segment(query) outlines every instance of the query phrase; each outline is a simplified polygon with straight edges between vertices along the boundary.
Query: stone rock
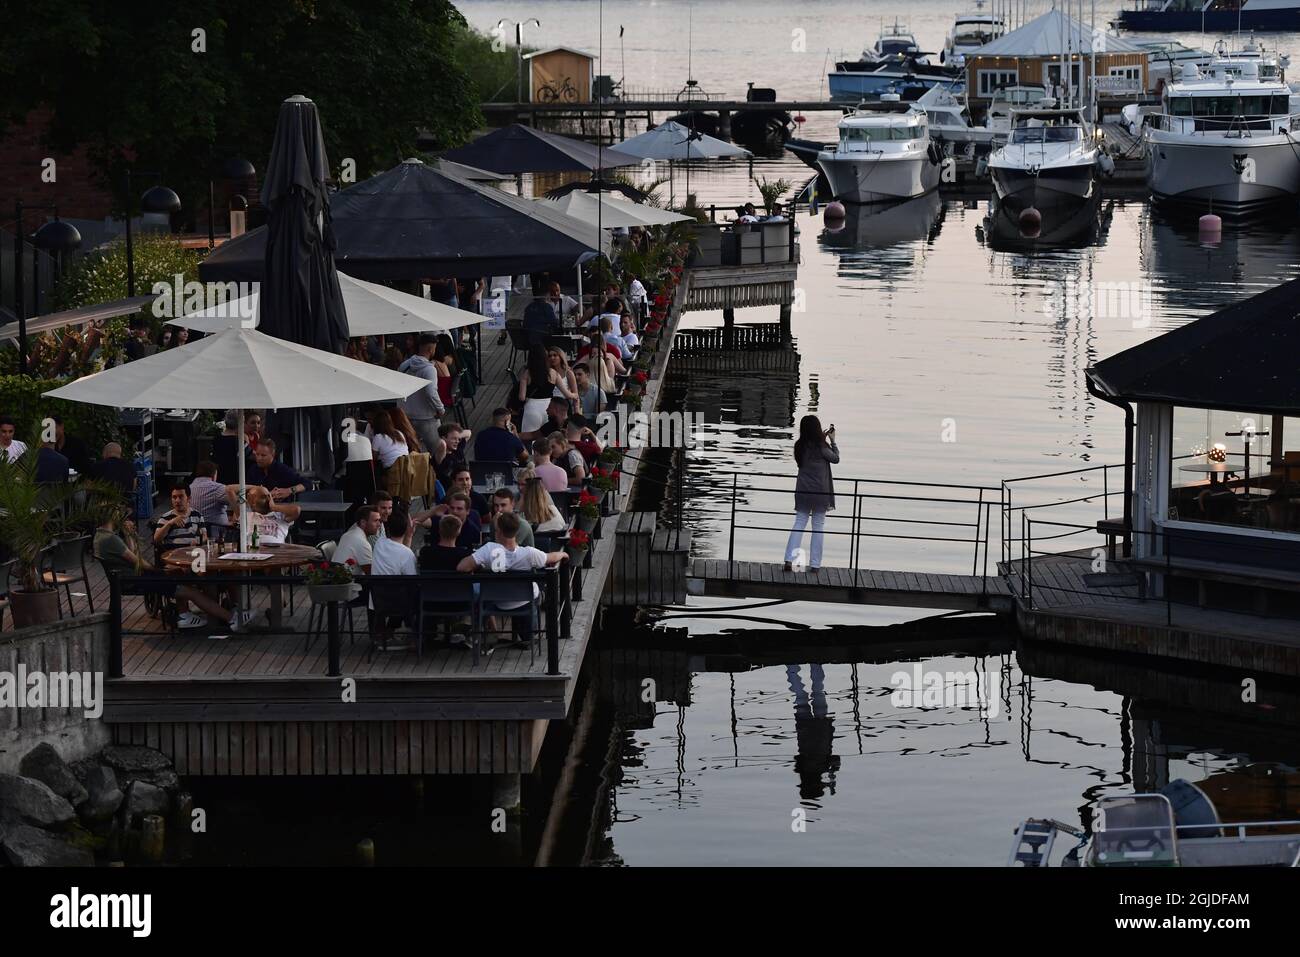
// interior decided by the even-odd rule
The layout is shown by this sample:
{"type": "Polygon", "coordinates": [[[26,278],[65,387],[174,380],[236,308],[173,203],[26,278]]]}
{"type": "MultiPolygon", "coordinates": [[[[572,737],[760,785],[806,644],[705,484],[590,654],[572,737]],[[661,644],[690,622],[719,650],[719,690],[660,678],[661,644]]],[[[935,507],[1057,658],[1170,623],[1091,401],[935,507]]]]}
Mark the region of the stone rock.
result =
{"type": "Polygon", "coordinates": [[[56,794],[64,798],[75,807],[84,802],[89,794],[54,748],[49,743],[41,743],[25,755],[20,762],[19,771],[23,776],[43,782],[56,794]]]}
{"type": "Polygon", "coordinates": [[[88,794],[86,801],[77,808],[83,822],[95,822],[110,820],[123,801],[124,795],[118,784],[116,775],[112,768],[100,764],[86,770],[82,778],[82,782],[88,794]]]}
{"type": "Polygon", "coordinates": [[[9,863],[16,867],[94,867],[94,855],[88,848],[75,846],[56,836],[27,824],[9,825],[0,835],[0,844],[9,863]]]}
{"type": "Polygon", "coordinates": [[[52,790],[44,783],[34,779],[12,774],[0,774],[0,817],[23,820],[39,827],[61,827],[74,819],[75,813],[71,804],[52,790]]]}
{"type": "Polygon", "coordinates": [[[128,786],[122,806],[129,822],[140,816],[151,814],[158,815],[166,815],[171,802],[167,792],[161,788],[141,780],[135,780],[128,786]]]}
{"type": "Polygon", "coordinates": [[[100,760],[114,769],[121,783],[141,781],[173,792],[180,786],[179,778],[166,756],[157,750],[138,745],[109,745],[100,752],[100,760]]]}

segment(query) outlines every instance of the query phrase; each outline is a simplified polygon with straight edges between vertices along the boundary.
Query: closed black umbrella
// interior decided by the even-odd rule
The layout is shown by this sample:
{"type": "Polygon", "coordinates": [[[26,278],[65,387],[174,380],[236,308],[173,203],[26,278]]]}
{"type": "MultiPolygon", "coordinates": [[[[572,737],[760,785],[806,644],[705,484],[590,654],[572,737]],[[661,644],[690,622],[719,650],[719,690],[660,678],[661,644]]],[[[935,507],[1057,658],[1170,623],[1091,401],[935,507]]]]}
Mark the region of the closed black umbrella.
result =
{"type": "MultiPolygon", "coordinates": [[[[334,263],[334,241],[326,182],[329,169],[317,108],[311,100],[298,94],[282,102],[263,188],[263,200],[269,211],[260,294],[260,331],[267,335],[341,355],[348,339],[347,319],[334,263]]],[[[291,417],[292,459],[298,468],[327,480],[333,475],[332,409],[297,409],[291,417]]]]}
{"type": "Polygon", "coordinates": [[[318,114],[314,102],[300,95],[285,100],[281,107],[263,187],[263,200],[269,211],[261,291],[261,331],[269,335],[328,351],[342,353],[348,337],[347,320],[333,260],[334,241],[326,182],[329,168],[318,114]]]}

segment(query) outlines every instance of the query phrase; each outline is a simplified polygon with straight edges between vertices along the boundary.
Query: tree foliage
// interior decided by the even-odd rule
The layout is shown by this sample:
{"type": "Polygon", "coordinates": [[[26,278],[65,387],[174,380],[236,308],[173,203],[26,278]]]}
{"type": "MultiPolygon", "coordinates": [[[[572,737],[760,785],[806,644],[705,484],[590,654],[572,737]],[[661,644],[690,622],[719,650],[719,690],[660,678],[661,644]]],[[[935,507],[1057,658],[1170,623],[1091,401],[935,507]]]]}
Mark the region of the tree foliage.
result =
{"type": "Polygon", "coordinates": [[[199,0],[182,4],[154,0],[108,3],[96,0],[28,4],[0,30],[0,123],[19,122],[31,109],[44,105],[53,109],[49,146],[60,152],[85,144],[97,169],[113,189],[120,210],[125,207],[122,169],[157,171],[180,196],[190,222],[207,203],[208,182],[228,157],[241,156],[265,168],[280,102],[296,93],[311,97],[319,108],[329,156],[336,169],[344,158],[354,158],[359,176],[385,168],[416,152],[416,134],[424,132],[442,148],[461,144],[482,121],[473,85],[454,55],[454,48],[465,21],[448,0],[199,0]]]}

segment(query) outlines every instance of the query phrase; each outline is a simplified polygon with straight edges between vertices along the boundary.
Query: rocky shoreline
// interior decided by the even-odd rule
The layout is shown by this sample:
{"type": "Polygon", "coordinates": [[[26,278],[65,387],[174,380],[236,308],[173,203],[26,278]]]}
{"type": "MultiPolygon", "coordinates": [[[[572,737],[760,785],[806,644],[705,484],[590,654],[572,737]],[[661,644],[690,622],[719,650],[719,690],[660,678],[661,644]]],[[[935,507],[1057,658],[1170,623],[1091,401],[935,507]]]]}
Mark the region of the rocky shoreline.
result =
{"type": "Polygon", "coordinates": [[[67,764],[50,744],[42,743],[22,757],[18,774],[0,774],[0,866],[29,867],[52,866],[64,867],[119,866],[156,863],[184,854],[186,839],[191,833],[192,797],[181,789],[181,781],[167,757],[154,749],[132,745],[109,745],[90,757],[67,764]]]}

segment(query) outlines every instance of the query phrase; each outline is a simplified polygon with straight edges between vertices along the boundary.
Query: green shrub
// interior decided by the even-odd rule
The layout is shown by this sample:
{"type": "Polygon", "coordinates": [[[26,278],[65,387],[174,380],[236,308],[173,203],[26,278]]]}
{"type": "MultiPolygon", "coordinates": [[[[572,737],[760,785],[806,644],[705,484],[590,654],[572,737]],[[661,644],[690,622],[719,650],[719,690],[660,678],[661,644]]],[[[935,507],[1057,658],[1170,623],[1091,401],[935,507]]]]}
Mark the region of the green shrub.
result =
{"type": "Polygon", "coordinates": [[[17,437],[33,448],[40,446],[39,424],[44,417],[58,415],[63,418],[66,433],[84,439],[93,455],[97,456],[106,442],[123,440],[116,408],[46,398],[41,394],[67,384],[71,379],[41,379],[17,375],[2,375],[0,379],[0,414],[11,416],[17,424],[17,437]]]}

